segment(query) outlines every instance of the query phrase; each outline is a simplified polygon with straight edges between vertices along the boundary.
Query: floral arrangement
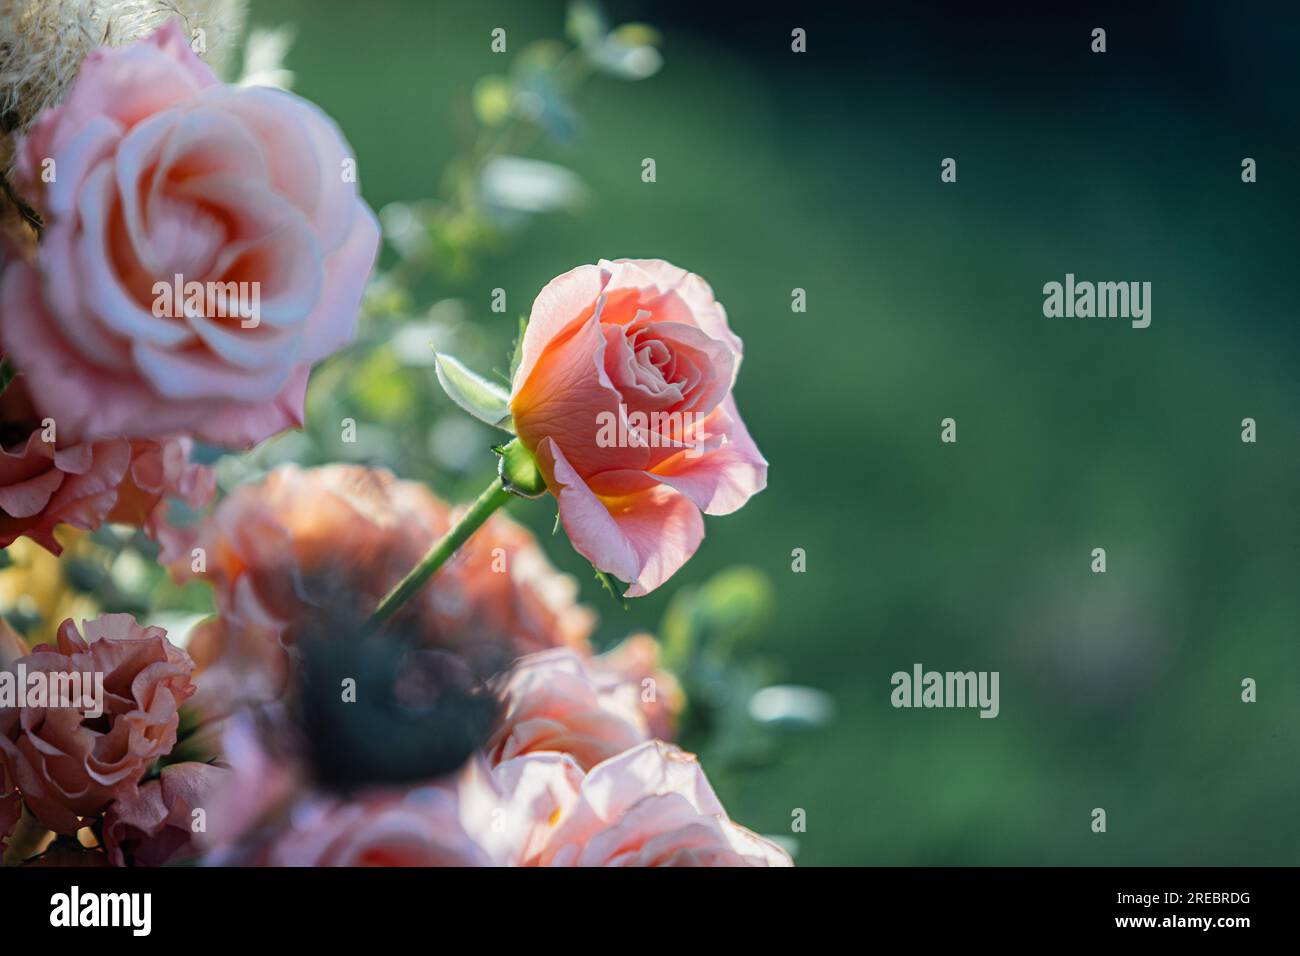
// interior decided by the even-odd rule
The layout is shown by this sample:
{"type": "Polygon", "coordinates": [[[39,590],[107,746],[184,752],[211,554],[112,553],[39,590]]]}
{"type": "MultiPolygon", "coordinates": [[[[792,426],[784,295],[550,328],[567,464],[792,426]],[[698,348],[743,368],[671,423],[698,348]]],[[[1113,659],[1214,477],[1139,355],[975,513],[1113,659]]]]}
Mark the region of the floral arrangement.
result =
{"type": "Polygon", "coordinates": [[[482,138],[451,166],[442,196],[373,213],[359,192],[356,158],[342,132],[319,107],[285,90],[284,33],[249,37],[243,82],[222,82],[245,19],[238,0],[4,0],[0,21],[4,209],[0,280],[0,608],[0,855],[6,864],[51,865],[791,865],[790,844],[754,834],[729,818],[696,757],[673,741],[693,734],[724,767],[764,741],[745,704],[765,683],[765,665],[737,652],[763,619],[767,587],[758,573],[737,567],[673,598],[659,637],[640,632],[599,653],[590,643],[596,616],[526,528],[501,509],[519,498],[553,501],[559,529],[619,603],[661,589],[701,546],[707,516],[731,515],[766,486],[767,467],[732,398],[744,350],[712,288],[700,277],[660,259],[614,259],[568,268],[538,292],[500,382],[438,344],[453,337],[486,362],[483,340],[440,299],[414,324],[419,279],[460,274],[535,214],[563,207],[582,191],[567,170],[508,153],[520,127],[569,136],[575,119],[565,96],[592,71],[636,81],[659,68],[654,30],[635,23],[612,29],[592,3],[572,4],[568,46],[546,41],[517,55],[511,74],[484,78],[473,91],[482,138]],[[429,489],[438,472],[465,479],[496,454],[496,478],[460,507],[429,489]],[[404,409],[437,402],[434,380],[451,401],[428,443],[402,441],[404,409]],[[378,271],[382,227],[398,262],[378,271]],[[378,455],[421,482],[366,463],[378,455]]]}

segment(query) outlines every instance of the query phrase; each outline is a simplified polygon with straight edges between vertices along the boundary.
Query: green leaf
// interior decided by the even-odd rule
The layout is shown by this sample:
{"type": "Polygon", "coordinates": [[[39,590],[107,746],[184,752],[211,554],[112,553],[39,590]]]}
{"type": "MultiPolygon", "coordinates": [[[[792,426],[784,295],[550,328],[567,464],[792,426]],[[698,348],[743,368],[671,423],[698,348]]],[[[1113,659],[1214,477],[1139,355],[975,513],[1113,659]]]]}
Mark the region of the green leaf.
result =
{"type": "Polygon", "coordinates": [[[513,434],[508,392],[497,384],[476,374],[454,357],[444,354],[436,354],[436,372],[439,383],[447,394],[456,404],[479,420],[513,434]]]}
{"type": "Polygon", "coordinates": [[[512,386],[515,376],[522,361],[523,344],[528,318],[521,315],[519,319],[519,326],[517,335],[514,342],[509,371],[509,380],[512,386]]]}
{"type": "Polygon", "coordinates": [[[626,610],[630,609],[629,604],[623,595],[628,586],[618,581],[609,574],[593,566],[594,575],[608,594],[626,610]]]}
{"type": "Polygon", "coordinates": [[[0,395],[6,390],[17,374],[17,369],[7,357],[0,359],[0,395]]]}

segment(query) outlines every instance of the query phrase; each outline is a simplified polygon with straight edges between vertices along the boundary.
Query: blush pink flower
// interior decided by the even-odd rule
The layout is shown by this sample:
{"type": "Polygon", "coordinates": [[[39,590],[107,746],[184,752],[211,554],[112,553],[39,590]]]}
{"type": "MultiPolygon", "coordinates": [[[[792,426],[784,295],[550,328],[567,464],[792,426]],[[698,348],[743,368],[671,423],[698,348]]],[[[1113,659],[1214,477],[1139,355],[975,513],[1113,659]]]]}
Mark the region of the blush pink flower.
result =
{"type": "Polygon", "coordinates": [[[350,340],[378,244],[378,222],[358,195],[350,152],[337,128],[317,107],[280,90],[223,86],[187,45],[178,20],[142,41],[90,53],[62,104],[44,112],[19,145],[15,179],[44,215],[46,226],[38,257],[11,261],[0,280],[0,344],[24,374],[39,415],[55,419],[62,437],[82,441],[190,432],[211,443],[243,448],[301,422],[309,367],[350,340]],[[197,304],[159,309],[158,283],[174,285],[176,275],[184,282],[256,284],[258,314],[232,317],[214,292],[197,304]]]}
{"type": "Polygon", "coordinates": [[[500,691],[504,711],[501,722],[485,748],[490,762],[496,764],[530,753],[555,752],[569,755],[585,770],[648,739],[647,721],[639,706],[640,687],[624,681],[604,680],[573,652],[564,648],[533,654],[521,659],[503,681],[500,691]]]}
{"type": "Polygon", "coordinates": [[[57,555],[63,550],[52,532],[62,524],[90,531],[109,521],[139,525],[163,545],[164,557],[176,550],[181,533],[166,521],[167,498],[178,497],[197,508],[210,499],[216,486],[212,470],[189,462],[189,440],[184,438],[130,440],[121,438],[67,445],[45,441],[39,428],[17,444],[0,450],[0,547],[6,547],[20,537],[28,537],[57,555]]]}
{"type": "Polygon", "coordinates": [[[274,722],[260,734],[247,713],[228,720],[222,742],[228,768],[209,798],[208,830],[198,838],[207,851],[205,862],[216,865],[301,866],[516,866],[533,861],[562,814],[575,802],[584,773],[569,756],[555,753],[528,754],[491,767],[478,755],[450,776],[420,784],[370,788],[345,797],[315,788],[285,740],[277,735],[274,722]]]}
{"type": "Polygon", "coordinates": [[[29,673],[81,674],[83,693],[91,694],[97,674],[103,685],[103,713],[95,718],[76,706],[27,706],[0,708],[0,758],[32,813],[48,828],[69,835],[113,801],[131,792],[154,761],[170,752],[176,741],[180,706],[194,691],[190,676],[194,665],[187,655],[168,642],[162,628],[141,626],[128,614],[107,614],[83,623],[81,634],[70,618],[58,628],[56,645],[40,645],[20,661],[29,673]]]}
{"type": "Polygon", "coordinates": [[[116,866],[143,866],[152,867],[189,861],[197,857],[195,810],[203,811],[205,827],[207,802],[227,770],[203,763],[186,762],[165,766],[158,777],[123,795],[108,808],[103,819],[104,846],[109,859],[116,866]]]}
{"type": "Polygon", "coordinates": [[[302,769],[296,756],[287,752],[273,752],[266,744],[251,712],[235,713],[221,724],[220,731],[222,758],[229,771],[216,781],[208,798],[207,829],[197,836],[197,841],[210,861],[240,862],[244,860],[252,834],[281,815],[297,798],[304,786],[302,769]]]}
{"type": "Polygon", "coordinates": [[[118,498],[108,516],[108,521],[141,526],[149,536],[160,544],[159,562],[167,563],[180,555],[188,555],[195,532],[191,529],[177,527],[168,520],[167,507],[170,500],[182,501],[190,510],[197,510],[207,505],[215,495],[216,475],[212,468],[195,464],[190,460],[192,441],[187,437],[158,439],[135,439],[131,441],[132,456],[129,469],[118,490],[118,498]]]}
{"type": "Polygon", "coordinates": [[[274,866],[486,866],[506,862],[504,851],[517,828],[492,827],[493,812],[503,804],[490,774],[475,761],[453,777],[416,786],[374,788],[346,797],[311,789],[292,758],[273,757],[246,718],[237,717],[228,724],[224,738],[230,770],[212,794],[209,832],[201,838],[211,852],[208,861],[217,864],[274,866]],[[488,847],[491,840],[499,846],[498,856],[488,847]]]}
{"type": "Polygon", "coordinates": [[[790,856],[777,845],[732,822],[710,786],[695,757],[660,741],[649,741],[594,767],[582,782],[578,794],[548,834],[534,862],[542,866],[793,866],[790,856]]]}
{"type": "Polygon", "coordinates": [[[677,721],[685,706],[685,695],[675,675],[661,666],[659,642],[650,634],[642,633],[632,635],[594,659],[593,666],[603,681],[629,684],[636,688],[641,710],[647,723],[650,737],[667,741],[674,738],[677,721]]]}
{"type": "Polygon", "coordinates": [[[283,699],[293,670],[289,654],[279,642],[268,640],[265,634],[236,626],[214,615],[194,625],[185,648],[195,662],[194,682],[197,690],[190,703],[203,725],[202,730],[205,740],[220,732],[219,722],[243,709],[283,699]]]}
{"type": "Polygon", "coordinates": [[[487,851],[470,836],[461,820],[459,795],[453,787],[431,785],[393,794],[379,793],[348,801],[332,800],[308,801],[295,807],[290,828],[272,840],[266,848],[263,863],[269,866],[357,867],[488,866],[493,862],[487,851]]]}
{"type": "Polygon", "coordinates": [[[597,265],[584,265],[549,282],[533,303],[509,403],[519,441],[535,456],[574,547],[599,569],[631,583],[627,596],[645,595],[667,580],[693,555],[705,534],[701,513],[724,515],[735,511],[766,485],[767,464],[744,427],[731,394],[741,364],[742,342],[729,328],[725,311],[703,279],[660,260],[603,260],[597,265]]]}

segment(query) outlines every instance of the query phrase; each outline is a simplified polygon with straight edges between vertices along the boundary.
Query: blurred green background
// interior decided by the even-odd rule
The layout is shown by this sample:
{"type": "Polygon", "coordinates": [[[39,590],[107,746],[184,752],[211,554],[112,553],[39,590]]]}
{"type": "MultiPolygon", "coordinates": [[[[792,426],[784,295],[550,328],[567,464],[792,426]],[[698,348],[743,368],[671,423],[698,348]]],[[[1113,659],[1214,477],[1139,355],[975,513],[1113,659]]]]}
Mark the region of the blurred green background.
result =
{"type": "MultiPolygon", "coordinates": [[[[550,539],[551,506],[514,507],[602,614],[601,642],[657,625],[673,595],[735,563],[758,567],[775,585],[773,616],[753,652],[776,665],[771,679],[824,689],[836,712],[824,727],[783,733],[768,758],[705,764],[732,816],[759,832],[789,835],[793,810],[807,811],[799,864],[1294,864],[1300,861],[1300,587],[1299,335],[1296,328],[1297,133],[1291,14],[1184,6],[1073,15],[961,13],[908,4],[865,12],[612,2],[611,20],[648,22],[662,33],[663,70],[643,83],[594,76],[573,99],[582,127],[568,144],[541,139],[528,154],[572,169],[586,185],[579,209],[534,217],[463,273],[425,276],[416,287],[459,355],[504,364],[519,316],[550,277],[600,257],[662,257],[706,277],[747,345],[737,402],[771,468],[770,487],[733,518],[710,519],[702,550],[670,584],[622,612],[560,537],[550,539]],[[1000,671],[1001,716],[982,721],[973,710],[893,710],[889,676],[917,661],[932,669],[1000,671]],[[1045,319],[1041,287],[1070,271],[1081,279],[1151,281],[1153,324],[1143,331],[1117,320],[1045,319]],[[1088,53],[1091,27],[1108,27],[1108,53],[1088,53]],[[808,53],[790,53],[792,27],[808,29],[808,53]],[[1258,159],[1259,182],[1240,182],[1243,156],[1258,159]],[[958,183],[940,183],[940,160],[957,159],[958,183]],[[1107,549],[1108,573],[1090,573],[1092,548],[1107,549]],[[958,443],[940,443],[942,418],[957,420],[958,443]],[[1090,832],[1092,808],[1107,809],[1108,833],[1090,832]],[[1258,703],[1240,702],[1242,678],[1258,681],[1258,703]],[[1242,418],[1258,421],[1258,443],[1241,443],[1242,418]],[[492,289],[506,289],[508,312],[489,311],[492,289]],[[793,288],[807,290],[807,313],[790,311],[793,288]],[[641,182],[642,158],[656,159],[657,182],[641,182]],[[791,571],[791,549],[806,549],[807,572],[791,571]]],[[[474,129],[471,90],[532,40],[564,36],[562,2],[253,0],[255,26],[293,25],[295,90],[332,114],[356,149],[364,194],[376,209],[433,195],[474,129]],[[492,28],[507,28],[508,53],[489,51],[492,28]]],[[[432,381],[418,322],[399,348],[379,350],[361,369],[316,378],[312,401],[327,432],[332,404],[359,400],[368,413],[359,446],[314,449],[292,435],[268,448],[262,459],[349,457],[389,464],[460,497],[484,484],[494,436],[408,380],[432,381]]]]}

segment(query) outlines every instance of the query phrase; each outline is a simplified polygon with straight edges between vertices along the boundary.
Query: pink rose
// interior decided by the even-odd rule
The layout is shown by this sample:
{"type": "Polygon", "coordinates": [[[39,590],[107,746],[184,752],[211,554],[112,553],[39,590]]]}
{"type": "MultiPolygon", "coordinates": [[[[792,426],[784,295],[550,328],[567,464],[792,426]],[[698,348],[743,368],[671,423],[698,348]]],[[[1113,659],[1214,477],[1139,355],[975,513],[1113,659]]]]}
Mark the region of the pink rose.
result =
{"type": "Polygon", "coordinates": [[[206,801],[227,771],[204,763],[186,762],[163,767],[159,778],[149,781],[135,790],[127,792],[108,808],[103,820],[104,847],[114,866],[157,866],[188,861],[196,857],[198,852],[194,842],[196,820],[193,811],[202,810],[206,826],[206,801]]]}
{"type": "Polygon", "coordinates": [[[733,513],[766,485],[767,465],[742,423],[731,394],[741,362],[742,342],[728,328],[726,314],[703,279],[660,260],[603,260],[597,265],[584,265],[551,281],[535,300],[523,342],[521,361],[514,378],[510,406],[518,438],[537,460],[573,546],[599,569],[632,583],[627,596],[645,595],[663,583],[691,557],[705,534],[701,512],[718,515],[733,513]]]}
{"type": "Polygon", "coordinates": [[[454,788],[431,785],[403,792],[371,794],[351,801],[328,799],[305,802],[294,808],[291,828],[273,839],[266,848],[263,863],[270,866],[388,867],[401,866],[489,866],[493,862],[486,850],[468,835],[460,818],[460,804],[454,788]]]}
{"type": "Polygon", "coordinates": [[[229,771],[216,781],[208,798],[207,829],[196,837],[210,861],[243,863],[251,836],[258,828],[275,821],[297,798],[304,786],[302,769],[295,755],[271,750],[266,745],[253,717],[247,713],[240,713],[223,722],[221,729],[221,752],[229,771]]]}
{"type": "Polygon", "coordinates": [[[445,629],[509,637],[511,645],[519,655],[561,646],[586,654],[590,651],[587,641],[596,621],[593,611],[577,603],[578,585],[573,578],[556,570],[530,531],[501,512],[494,514],[438,572],[449,585],[439,588],[436,579],[429,587],[445,629]]]}
{"type": "Polygon", "coordinates": [[[259,734],[247,714],[227,721],[222,747],[230,767],[209,798],[208,830],[198,838],[208,851],[205,862],[215,865],[308,866],[514,866],[534,860],[561,815],[576,801],[583,772],[567,754],[543,753],[518,757],[491,768],[477,755],[449,777],[414,786],[375,787],[344,798],[312,787],[298,759],[275,733],[259,734]]]}
{"type": "Polygon", "coordinates": [[[315,106],[280,90],[223,86],[186,44],[179,22],[174,20],[143,41],[91,52],[62,104],[44,112],[19,147],[15,179],[40,208],[47,224],[37,258],[10,262],[0,281],[0,344],[25,376],[39,414],[56,420],[61,439],[94,440],[122,436],[147,437],[188,430],[208,442],[243,448],[301,422],[308,368],[352,338],[362,293],[378,249],[378,223],[357,192],[348,148],[334,124],[315,106]],[[157,284],[173,285],[178,274],[182,283],[201,283],[202,300],[188,303],[161,296],[157,284]],[[226,303],[208,283],[241,283],[239,303],[226,303]]]}
{"type": "Polygon", "coordinates": [[[583,772],[569,756],[555,753],[538,753],[512,759],[491,770],[477,757],[451,778],[405,789],[377,789],[348,800],[318,795],[301,800],[288,814],[288,826],[268,837],[252,858],[263,866],[524,866],[536,860],[558,822],[577,800],[583,772]]]}
{"type": "Polygon", "coordinates": [[[160,440],[136,439],[131,441],[132,457],[128,472],[118,490],[117,501],[108,516],[108,521],[141,526],[160,546],[159,562],[166,563],[181,555],[189,555],[195,533],[193,529],[176,527],[166,517],[168,499],[181,500],[193,511],[202,508],[212,500],[216,487],[216,474],[212,468],[194,464],[190,461],[192,442],[187,436],[160,440]]]}
{"type": "Polygon", "coordinates": [[[467,826],[483,830],[497,797],[486,774],[478,773],[410,788],[384,787],[344,797],[313,790],[293,753],[273,753],[248,717],[238,716],[227,722],[223,742],[229,769],[211,795],[207,833],[200,838],[209,851],[208,862],[219,865],[296,866],[488,866],[493,861],[484,847],[468,834],[467,826]]]}
{"type": "Polygon", "coordinates": [[[716,797],[695,757],[663,742],[649,741],[594,767],[583,780],[578,795],[548,835],[535,863],[544,866],[792,866],[791,857],[775,844],[733,823],[716,797]]]}
{"type": "Polygon", "coordinates": [[[108,521],[139,525],[164,545],[164,555],[174,551],[180,533],[166,521],[166,498],[179,496],[197,508],[210,499],[216,487],[212,470],[188,462],[189,439],[131,440],[121,438],[71,444],[45,442],[39,429],[9,448],[0,447],[0,547],[6,547],[26,535],[56,555],[63,549],[52,533],[61,524],[92,531],[108,521]]]}
{"type": "Polygon", "coordinates": [[[525,754],[550,751],[569,755],[585,770],[648,739],[647,723],[639,705],[640,687],[623,681],[602,679],[568,648],[535,653],[520,660],[504,680],[500,692],[504,712],[500,725],[485,748],[490,762],[497,764],[525,754]]]}
{"type": "Polygon", "coordinates": [[[292,672],[291,659],[284,647],[259,632],[237,627],[216,617],[210,617],[194,625],[185,648],[195,662],[194,680],[196,692],[190,703],[202,721],[205,738],[211,737],[212,725],[243,709],[283,698],[292,672]]]}
{"type": "Polygon", "coordinates": [[[612,648],[595,658],[592,665],[605,682],[629,683],[637,689],[638,697],[651,737],[665,741],[673,739],[678,718],[685,707],[685,695],[675,676],[660,665],[660,644],[651,634],[639,633],[630,636],[612,648]]]}
{"type": "Polygon", "coordinates": [[[170,752],[176,741],[180,706],[194,691],[189,679],[194,665],[187,655],[167,641],[163,629],[141,626],[128,614],[108,614],[82,624],[84,639],[70,618],[57,629],[57,645],[40,645],[16,663],[24,664],[28,673],[81,674],[81,694],[96,697],[102,685],[102,715],[86,713],[92,708],[72,706],[27,706],[0,708],[0,758],[32,813],[49,829],[71,835],[114,800],[132,791],[154,761],[170,752]]]}

